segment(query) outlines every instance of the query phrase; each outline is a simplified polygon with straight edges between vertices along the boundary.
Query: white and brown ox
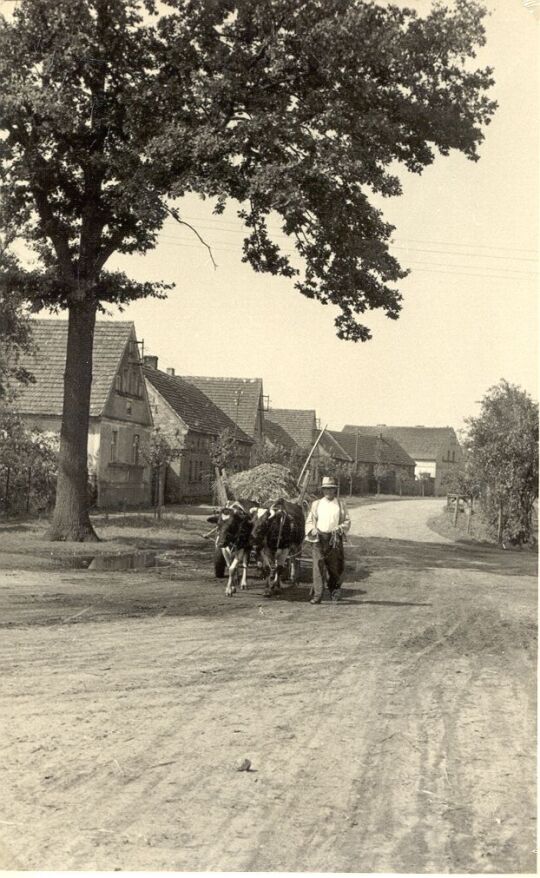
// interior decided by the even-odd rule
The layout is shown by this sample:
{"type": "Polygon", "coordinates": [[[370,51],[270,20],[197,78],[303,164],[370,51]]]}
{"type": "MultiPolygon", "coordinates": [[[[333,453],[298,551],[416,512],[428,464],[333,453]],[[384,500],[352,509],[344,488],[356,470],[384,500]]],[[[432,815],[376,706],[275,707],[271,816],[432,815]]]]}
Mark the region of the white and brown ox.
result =
{"type": "Polygon", "coordinates": [[[299,563],[298,559],[304,538],[305,519],[302,506],[284,499],[280,499],[271,504],[268,509],[254,511],[251,539],[253,546],[262,562],[267,578],[265,596],[271,596],[281,589],[281,577],[287,561],[291,562],[291,578],[294,583],[298,580],[299,563]]]}
{"type": "Polygon", "coordinates": [[[253,522],[252,511],[258,505],[252,500],[236,500],[230,502],[217,513],[206,520],[216,525],[218,533],[216,540],[216,549],[220,551],[225,561],[228,574],[228,580],[226,585],[225,594],[231,597],[236,591],[236,585],[238,578],[238,568],[243,568],[240,583],[240,589],[247,589],[247,570],[252,544],[251,538],[253,522]]]}

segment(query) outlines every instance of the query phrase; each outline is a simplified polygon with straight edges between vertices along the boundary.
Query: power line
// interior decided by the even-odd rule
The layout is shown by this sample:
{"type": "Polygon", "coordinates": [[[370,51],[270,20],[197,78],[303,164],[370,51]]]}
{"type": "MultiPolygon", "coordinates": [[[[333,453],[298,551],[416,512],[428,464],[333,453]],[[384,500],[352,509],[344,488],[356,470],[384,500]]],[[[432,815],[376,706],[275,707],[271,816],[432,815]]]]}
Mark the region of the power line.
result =
{"type": "MultiPolygon", "coordinates": [[[[502,275],[495,274],[484,271],[480,273],[448,270],[453,266],[442,265],[441,268],[435,267],[429,268],[421,267],[412,263],[410,267],[412,272],[426,272],[459,276],[475,277],[480,279],[499,280],[516,283],[525,279],[535,277],[534,273],[522,272],[518,272],[514,275],[510,274],[502,275]]],[[[173,241],[172,243],[164,242],[164,246],[171,246],[201,249],[201,245],[194,243],[173,241]]],[[[221,247],[212,247],[213,251],[217,252],[238,254],[238,249],[234,247],[221,247]]],[[[438,266],[438,262],[431,265],[438,266]]]]}
{"type": "MultiPolygon", "coordinates": [[[[420,265],[428,265],[445,268],[458,268],[475,269],[485,272],[498,271],[506,272],[513,275],[528,276],[534,277],[539,273],[536,271],[523,271],[519,269],[511,267],[507,268],[499,266],[479,265],[472,265],[460,263],[454,263],[424,262],[421,260],[411,260],[420,265]]],[[[240,242],[235,247],[231,241],[222,241],[218,240],[211,248],[225,252],[232,252],[239,253],[241,245],[240,242]]],[[[171,237],[161,235],[160,240],[166,241],[169,246],[183,246],[189,242],[183,242],[171,237]]],[[[294,250],[281,248],[282,253],[290,255],[300,255],[294,250]]],[[[418,252],[437,252],[435,251],[415,251],[418,252]]],[[[451,255],[443,253],[442,255],[451,255]]]]}
{"type": "MultiPolygon", "coordinates": [[[[537,264],[538,260],[533,258],[523,257],[516,257],[496,256],[491,254],[471,253],[464,253],[418,248],[412,248],[394,245],[393,249],[401,250],[414,253],[422,253],[448,256],[456,256],[464,258],[475,257],[483,259],[494,259],[506,261],[529,261],[537,264]]],[[[220,244],[232,245],[232,240],[216,240],[215,243],[220,244]]],[[[163,234],[159,237],[163,240],[167,239],[172,241],[177,239],[163,234]]],[[[500,270],[507,271],[507,270],[519,272],[519,269],[500,267],[500,270]]],[[[287,250],[284,248],[280,248],[282,252],[295,253],[295,250],[287,250]]],[[[482,265],[478,268],[491,268],[487,265],[482,265]]],[[[289,240],[288,236],[278,236],[289,240]]],[[[242,242],[239,239],[238,246],[240,247],[242,242]]],[[[473,266],[464,266],[468,268],[473,266]]]]}
{"type": "MultiPolygon", "coordinates": [[[[538,250],[534,248],[511,247],[500,244],[486,245],[475,242],[471,244],[460,242],[454,242],[412,239],[398,236],[398,241],[439,246],[463,247],[493,250],[506,250],[516,252],[533,253],[537,254],[538,250]]],[[[241,233],[242,231],[240,219],[237,223],[230,221],[224,221],[220,219],[214,222],[211,217],[186,216],[186,220],[209,223],[208,228],[218,228],[225,230],[227,226],[233,226],[229,231],[241,233]]],[[[270,227],[270,229],[276,237],[290,238],[290,236],[284,234],[280,231],[274,230],[270,227]]],[[[487,257],[492,254],[486,254],[487,257]]]]}

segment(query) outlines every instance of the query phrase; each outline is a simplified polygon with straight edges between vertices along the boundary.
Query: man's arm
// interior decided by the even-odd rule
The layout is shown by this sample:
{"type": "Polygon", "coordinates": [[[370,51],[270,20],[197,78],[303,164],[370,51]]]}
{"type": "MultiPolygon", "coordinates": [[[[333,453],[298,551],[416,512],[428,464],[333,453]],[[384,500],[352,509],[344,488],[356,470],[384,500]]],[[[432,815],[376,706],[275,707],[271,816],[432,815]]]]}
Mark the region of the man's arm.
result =
{"type": "Polygon", "coordinates": [[[310,535],[312,531],[316,532],[317,528],[317,501],[314,501],[311,505],[306,521],[305,526],[305,531],[306,537],[310,535]]]}

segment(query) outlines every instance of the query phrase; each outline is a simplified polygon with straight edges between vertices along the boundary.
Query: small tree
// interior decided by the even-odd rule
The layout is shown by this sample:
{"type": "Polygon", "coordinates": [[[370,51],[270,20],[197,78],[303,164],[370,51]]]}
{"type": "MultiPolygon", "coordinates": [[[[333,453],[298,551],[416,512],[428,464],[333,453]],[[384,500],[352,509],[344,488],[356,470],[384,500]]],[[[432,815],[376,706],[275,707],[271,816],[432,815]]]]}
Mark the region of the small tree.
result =
{"type": "Polygon", "coordinates": [[[491,528],[496,531],[499,544],[506,540],[512,543],[520,544],[531,540],[534,503],[538,496],[538,405],[527,393],[517,386],[502,380],[499,384],[491,387],[482,400],[480,415],[467,419],[466,447],[470,455],[470,467],[474,479],[484,487],[483,503],[491,528]]]}
{"type": "Polygon", "coordinates": [[[376,481],[377,487],[377,496],[380,494],[382,481],[390,474],[392,470],[390,466],[383,463],[379,463],[374,466],[373,470],[373,474],[376,481]]]}
{"type": "Polygon", "coordinates": [[[179,430],[168,430],[162,427],[156,426],[152,431],[148,447],[141,447],[141,457],[151,468],[152,473],[156,480],[156,497],[155,514],[160,520],[162,506],[164,501],[165,481],[167,468],[173,461],[177,460],[182,456],[184,448],[184,440],[179,430]]]}
{"type": "Polygon", "coordinates": [[[51,508],[55,495],[55,481],[57,472],[58,444],[57,438],[49,436],[41,431],[28,429],[18,414],[10,410],[5,405],[0,407],[0,508],[7,513],[39,511],[51,508]]]}
{"type": "Polygon", "coordinates": [[[230,468],[235,468],[239,460],[239,454],[238,443],[231,428],[225,428],[210,444],[210,459],[214,467],[217,467],[220,471],[230,468]]]}

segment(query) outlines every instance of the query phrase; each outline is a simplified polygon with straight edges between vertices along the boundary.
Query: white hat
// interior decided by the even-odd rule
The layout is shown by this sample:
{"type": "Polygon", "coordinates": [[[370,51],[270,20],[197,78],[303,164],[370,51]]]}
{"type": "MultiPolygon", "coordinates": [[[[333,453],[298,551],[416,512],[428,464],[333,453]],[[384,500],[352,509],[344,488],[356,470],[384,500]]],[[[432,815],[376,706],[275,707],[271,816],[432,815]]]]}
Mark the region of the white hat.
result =
{"type": "Polygon", "coordinates": [[[329,488],[333,488],[337,489],[338,487],[334,478],[328,476],[324,476],[322,480],[321,487],[322,490],[329,488]]]}

